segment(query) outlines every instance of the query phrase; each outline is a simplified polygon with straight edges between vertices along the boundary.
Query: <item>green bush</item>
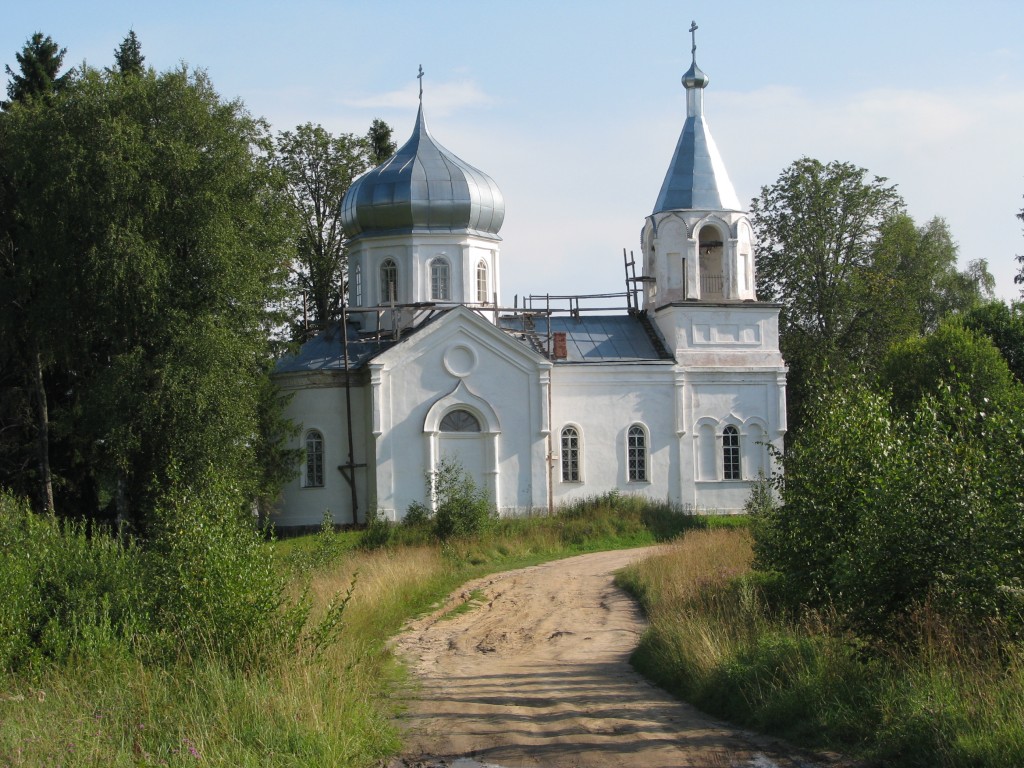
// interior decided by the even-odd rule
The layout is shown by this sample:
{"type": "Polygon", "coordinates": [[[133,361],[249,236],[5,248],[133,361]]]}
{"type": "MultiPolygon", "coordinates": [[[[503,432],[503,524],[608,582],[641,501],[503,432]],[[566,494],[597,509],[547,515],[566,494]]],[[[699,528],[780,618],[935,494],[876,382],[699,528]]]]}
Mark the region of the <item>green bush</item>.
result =
{"type": "Polygon", "coordinates": [[[497,518],[497,512],[486,491],[478,486],[472,477],[458,461],[446,456],[441,459],[433,471],[427,474],[427,489],[432,501],[433,509],[417,501],[410,505],[402,522],[402,543],[412,543],[423,533],[429,531],[429,536],[442,542],[455,538],[470,536],[485,531],[497,518]]]}
{"type": "Polygon", "coordinates": [[[275,648],[297,642],[310,608],[304,601],[290,605],[285,602],[285,580],[275,567],[272,550],[257,528],[246,500],[237,488],[213,475],[187,483],[174,476],[160,496],[153,514],[152,536],[146,556],[145,578],[153,626],[154,649],[161,655],[219,656],[242,666],[260,662],[275,648]]]}
{"type": "Polygon", "coordinates": [[[366,528],[360,541],[360,546],[370,550],[382,548],[390,544],[394,537],[394,526],[377,509],[370,509],[367,514],[366,528]]]}
{"type": "Polygon", "coordinates": [[[1013,399],[978,404],[963,385],[942,389],[935,395],[924,394],[909,413],[893,412],[886,397],[855,381],[837,381],[823,388],[809,413],[807,424],[785,456],[785,477],[781,484],[782,505],[755,516],[755,550],[759,567],[780,572],[783,591],[792,606],[836,607],[854,629],[874,638],[902,641],[900,626],[905,617],[926,603],[948,617],[970,620],[997,619],[1021,625],[1024,614],[1019,596],[1024,565],[1024,487],[1016,480],[1024,474],[1024,427],[1013,399]]]}
{"type": "Polygon", "coordinates": [[[95,656],[123,646],[136,638],[144,629],[144,617],[141,613],[142,589],[139,578],[140,551],[131,541],[121,541],[104,530],[31,512],[28,503],[0,490],[0,669],[15,669],[42,659],[64,660],[74,656],[95,656]]]}
{"type": "Polygon", "coordinates": [[[948,390],[961,394],[976,408],[984,408],[986,403],[1006,399],[1019,384],[1014,378],[1002,353],[988,336],[966,328],[956,317],[942,321],[934,332],[926,336],[910,338],[893,346],[885,358],[882,370],[883,385],[891,392],[893,405],[900,413],[909,414],[922,397],[948,390]]]}
{"type": "Polygon", "coordinates": [[[472,477],[458,462],[444,456],[433,471],[431,485],[434,502],[434,528],[436,537],[441,541],[474,534],[483,531],[497,516],[497,512],[484,489],[477,486],[472,477]]]}

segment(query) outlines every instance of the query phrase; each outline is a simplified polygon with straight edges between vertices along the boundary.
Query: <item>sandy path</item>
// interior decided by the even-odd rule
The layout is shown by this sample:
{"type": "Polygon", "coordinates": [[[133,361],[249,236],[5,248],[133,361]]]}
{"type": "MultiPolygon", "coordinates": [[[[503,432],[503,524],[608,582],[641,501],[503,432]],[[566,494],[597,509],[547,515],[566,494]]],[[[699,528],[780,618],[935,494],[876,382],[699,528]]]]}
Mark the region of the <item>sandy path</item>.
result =
{"type": "Polygon", "coordinates": [[[409,708],[402,721],[407,737],[407,752],[390,766],[460,766],[627,768],[665,766],[783,768],[826,764],[799,756],[777,743],[718,723],[645,681],[629,667],[628,658],[644,626],[642,614],[631,598],[612,584],[613,573],[651,550],[628,550],[587,555],[487,577],[464,585],[454,604],[476,589],[486,595],[486,601],[464,614],[440,619],[452,606],[412,624],[398,639],[397,648],[415,670],[420,687],[410,694],[409,708]]]}

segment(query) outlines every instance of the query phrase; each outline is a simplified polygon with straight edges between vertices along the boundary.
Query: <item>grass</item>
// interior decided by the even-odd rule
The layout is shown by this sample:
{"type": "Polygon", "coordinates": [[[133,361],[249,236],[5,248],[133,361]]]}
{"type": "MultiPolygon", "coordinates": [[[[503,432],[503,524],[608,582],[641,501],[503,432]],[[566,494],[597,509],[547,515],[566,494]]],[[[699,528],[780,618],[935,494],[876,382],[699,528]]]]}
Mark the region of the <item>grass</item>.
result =
{"type": "Polygon", "coordinates": [[[751,570],[750,536],[743,530],[692,531],[664,553],[628,568],[618,580],[640,598],[651,623],[632,659],[635,666],[651,679],[712,714],[813,747],[835,749],[889,766],[1001,767],[1024,765],[1024,647],[994,627],[947,627],[935,616],[922,611],[913,628],[920,639],[918,653],[895,648],[872,648],[837,630],[835,617],[811,615],[796,620],[774,614],[765,596],[770,593],[770,579],[751,570]]]}
{"type": "Polygon", "coordinates": [[[397,527],[374,549],[365,548],[364,532],[335,533],[326,528],[318,534],[274,543],[275,561],[287,573],[294,597],[305,592],[319,615],[356,580],[351,602],[347,605],[338,641],[320,654],[288,653],[264,667],[237,669],[201,655],[169,664],[145,664],[128,648],[110,648],[108,653],[37,665],[16,675],[0,676],[0,768],[11,766],[303,766],[371,766],[395,753],[401,746],[391,718],[403,705],[396,697],[404,677],[386,642],[408,619],[437,607],[449,593],[470,578],[580,553],[648,544],[667,540],[686,530],[718,525],[717,518],[688,516],[671,507],[611,496],[572,505],[554,517],[534,513],[497,521],[478,536],[439,544],[428,542],[421,531],[397,527]]]}

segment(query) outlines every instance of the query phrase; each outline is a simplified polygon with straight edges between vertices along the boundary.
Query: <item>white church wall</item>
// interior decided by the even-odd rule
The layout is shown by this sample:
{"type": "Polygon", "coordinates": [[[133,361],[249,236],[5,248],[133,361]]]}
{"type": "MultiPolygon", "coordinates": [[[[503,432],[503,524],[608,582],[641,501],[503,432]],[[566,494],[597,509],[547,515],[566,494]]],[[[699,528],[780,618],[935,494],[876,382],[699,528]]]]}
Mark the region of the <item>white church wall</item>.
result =
{"type": "Polygon", "coordinates": [[[781,366],[781,357],[778,351],[778,306],[760,303],[710,304],[686,303],[664,307],[656,311],[655,320],[667,343],[676,353],[678,362],[683,365],[700,366],[738,365],[768,367],[781,366]],[[740,363],[736,355],[742,355],[745,359],[740,363]]]}
{"type": "Polygon", "coordinates": [[[496,278],[498,256],[497,243],[487,238],[463,234],[437,234],[426,233],[357,240],[349,255],[349,277],[352,282],[355,267],[359,265],[366,305],[385,305],[389,301],[380,276],[380,266],[387,258],[394,260],[398,273],[396,303],[430,302],[435,300],[431,290],[431,262],[438,257],[448,263],[450,281],[448,302],[476,304],[476,266],[482,258],[488,264],[491,287],[489,301],[500,287],[496,278]]]}
{"type": "Polygon", "coordinates": [[[698,509],[726,512],[741,511],[761,470],[768,475],[772,469],[768,443],[781,451],[785,416],[778,411],[777,374],[771,371],[724,372],[720,371],[690,372],[690,406],[693,428],[689,436],[693,454],[697,458],[695,475],[690,479],[693,494],[691,503],[698,509]],[[738,431],[739,443],[740,475],[738,479],[727,479],[725,472],[723,434],[730,425],[738,431]]]}
{"type": "MultiPolygon", "coordinates": [[[[345,394],[339,375],[311,373],[279,377],[278,382],[285,394],[292,395],[285,414],[301,428],[292,441],[292,447],[303,451],[298,476],[284,485],[271,522],[282,527],[320,525],[326,510],[336,524],[353,524],[351,488],[337,467],[348,463],[348,433],[345,394]],[[305,471],[305,436],[313,428],[323,435],[323,486],[309,486],[305,471]]],[[[368,446],[367,400],[365,387],[351,387],[355,462],[373,465],[373,459],[365,454],[368,446]]],[[[355,469],[359,522],[364,522],[366,511],[373,502],[373,472],[367,467],[355,469]]]]}
{"type": "Polygon", "coordinates": [[[556,366],[552,374],[553,498],[558,504],[615,490],[661,500],[677,497],[679,466],[674,423],[675,402],[672,365],[605,365],[556,366]],[[628,428],[636,423],[646,428],[648,456],[647,480],[631,481],[628,476],[627,453],[628,428]],[[569,424],[578,429],[581,448],[581,482],[567,482],[562,479],[561,436],[563,428],[569,424]]]}

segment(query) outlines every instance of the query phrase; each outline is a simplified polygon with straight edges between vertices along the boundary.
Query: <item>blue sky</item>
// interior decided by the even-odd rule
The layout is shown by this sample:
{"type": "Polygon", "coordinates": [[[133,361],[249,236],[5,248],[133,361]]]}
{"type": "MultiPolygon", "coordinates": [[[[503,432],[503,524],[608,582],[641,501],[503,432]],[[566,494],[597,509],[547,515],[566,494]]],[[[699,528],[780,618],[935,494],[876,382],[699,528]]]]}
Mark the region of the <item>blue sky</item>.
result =
{"type": "Polygon", "coordinates": [[[705,96],[705,113],[740,199],[747,202],[800,155],[852,162],[896,183],[917,223],[944,216],[960,246],[961,263],[986,257],[1002,298],[1018,298],[1016,254],[1024,252],[1021,223],[1013,216],[1024,207],[1024,7],[1020,0],[803,2],[533,2],[286,2],[71,2],[52,0],[45,3],[8,2],[0,15],[0,62],[15,66],[14,55],[37,29],[68,49],[65,64],[107,66],[129,28],[137,31],[148,64],[162,70],[183,62],[206,69],[222,96],[239,99],[279,131],[312,121],[330,130],[363,133],[375,116],[393,124],[399,144],[408,137],[415,119],[418,65],[424,66],[425,111],[430,131],[440,143],[493,177],[505,195],[507,214],[502,233],[502,301],[528,293],[593,293],[623,290],[622,248],[639,251],[639,230],[654,204],[686,112],[680,77],[690,63],[690,20],[698,21],[698,63],[712,80],[705,96]]]}

